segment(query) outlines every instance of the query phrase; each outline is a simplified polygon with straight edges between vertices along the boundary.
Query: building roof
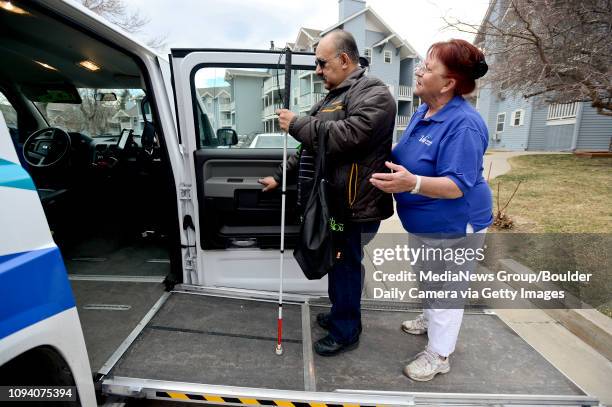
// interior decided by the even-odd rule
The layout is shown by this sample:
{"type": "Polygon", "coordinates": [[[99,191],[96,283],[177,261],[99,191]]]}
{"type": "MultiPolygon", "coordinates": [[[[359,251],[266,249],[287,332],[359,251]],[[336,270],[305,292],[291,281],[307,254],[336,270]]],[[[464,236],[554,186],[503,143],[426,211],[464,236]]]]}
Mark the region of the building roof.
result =
{"type": "Polygon", "coordinates": [[[207,94],[211,97],[215,97],[220,95],[222,93],[229,95],[229,86],[216,86],[218,87],[213,87],[197,88],[198,93],[200,97],[201,97],[207,94]]]}
{"type": "Polygon", "coordinates": [[[321,30],[309,28],[301,27],[298,32],[296,40],[291,47],[293,49],[298,48],[303,49],[303,48],[307,49],[313,47],[311,46],[319,41],[320,37],[321,30]]]}
{"type": "Polygon", "coordinates": [[[119,118],[124,117],[132,117],[131,115],[127,113],[123,110],[119,110],[111,117],[113,118],[109,119],[109,122],[113,123],[117,123],[119,118]]]}
{"type": "Polygon", "coordinates": [[[490,19],[492,13],[496,5],[497,1],[498,0],[491,0],[491,1],[480,25],[478,29],[478,32],[474,40],[474,44],[477,45],[483,42],[484,42],[485,38],[484,31],[485,33],[485,26],[486,22],[490,19]]]}
{"type": "Polygon", "coordinates": [[[396,47],[400,49],[400,59],[411,58],[417,57],[423,59],[413,47],[404,39],[399,36],[371,7],[367,6],[358,12],[335,24],[320,32],[321,37],[325,35],[333,30],[342,26],[347,22],[354,19],[362,14],[367,13],[367,16],[373,18],[376,23],[384,28],[389,35],[388,35],[383,41],[371,46],[374,47],[380,46],[390,42],[396,47]]]}
{"type": "Polygon", "coordinates": [[[303,31],[314,39],[320,37],[321,30],[317,29],[305,28],[301,28],[303,31]]]}

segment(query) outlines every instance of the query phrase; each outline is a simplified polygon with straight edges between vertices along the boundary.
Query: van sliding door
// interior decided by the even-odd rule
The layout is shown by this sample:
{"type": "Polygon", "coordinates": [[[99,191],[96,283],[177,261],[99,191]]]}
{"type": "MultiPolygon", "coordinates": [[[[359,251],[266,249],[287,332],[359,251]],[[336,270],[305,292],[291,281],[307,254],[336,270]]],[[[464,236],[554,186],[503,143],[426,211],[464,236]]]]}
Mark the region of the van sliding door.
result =
{"type": "MultiPolygon", "coordinates": [[[[180,132],[185,155],[191,157],[186,171],[191,174],[192,184],[185,186],[193,215],[193,250],[197,256],[185,280],[193,284],[267,290],[278,290],[278,250],[280,242],[281,195],[279,190],[264,193],[258,179],[272,175],[282,162],[283,135],[279,128],[276,112],[288,97],[291,110],[298,114],[307,114],[311,107],[324,96],[320,80],[314,73],[314,54],[295,54],[292,59],[291,88],[285,89],[284,51],[172,50],[172,64],[180,132]]],[[[311,282],[305,280],[290,251],[286,250],[285,287],[290,291],[325,291],[325,281],[311,282]]],[[[299,214],[296,209],[296,195],[295,178],[288,177],[285,245],[288,250],[293,248],[299,232],[299,214]]],[[[288,141],[289,155],[295,153],[300,144],[289,136],[288,141]]]]}

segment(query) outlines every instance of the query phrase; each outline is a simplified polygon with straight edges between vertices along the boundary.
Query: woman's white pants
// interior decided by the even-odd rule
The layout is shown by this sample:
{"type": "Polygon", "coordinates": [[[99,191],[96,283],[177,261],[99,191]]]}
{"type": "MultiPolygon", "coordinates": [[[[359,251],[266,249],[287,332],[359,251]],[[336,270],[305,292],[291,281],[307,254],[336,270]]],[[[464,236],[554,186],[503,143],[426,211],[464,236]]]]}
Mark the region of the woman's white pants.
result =
{"type": "MultiPolygon", "coordinates": [[[[454,352],[461,325],[464,311],[464,308],[450,308],[446,309],[426,308],[424,311],[424,316],[428,324],[428,343],[427,348],[441,356],[447,357],[454,352]]],[[[474,233],[472,225],[468,223],[466,233],[474,233]]],[[[486,233],[486,228],[475,233],[486,233]]],[[[474,269],[476,266],[476,262],[474,262],[474,269]]]]}

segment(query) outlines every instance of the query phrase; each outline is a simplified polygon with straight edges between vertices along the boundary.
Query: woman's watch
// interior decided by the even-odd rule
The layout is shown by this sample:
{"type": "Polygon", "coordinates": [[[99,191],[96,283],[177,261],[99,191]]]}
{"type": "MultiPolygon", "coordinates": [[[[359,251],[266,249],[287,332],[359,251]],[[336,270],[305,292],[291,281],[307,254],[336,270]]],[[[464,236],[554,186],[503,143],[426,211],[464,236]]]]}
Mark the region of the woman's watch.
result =
{"type": "Polygon", "coordinates": [[[420,190],[422,179],[423,178],[419,175],[416,175],[416,182],[415,186],[410,192],[410,194],[418,194],[420,190]]]}

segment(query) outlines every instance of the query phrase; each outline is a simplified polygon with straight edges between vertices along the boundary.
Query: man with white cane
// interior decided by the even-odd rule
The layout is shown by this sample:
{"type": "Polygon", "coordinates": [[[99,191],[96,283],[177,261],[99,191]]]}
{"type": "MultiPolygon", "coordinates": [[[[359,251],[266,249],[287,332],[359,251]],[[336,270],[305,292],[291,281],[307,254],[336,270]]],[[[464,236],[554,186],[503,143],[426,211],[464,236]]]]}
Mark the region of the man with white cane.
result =
{"type": "MultiPolygon", "coordinates": [[[[299,169],[300,173],[298,188],[299,194],[308,194],[313,185],[307,185],[306,169],[311,165],[318,152],[320,134],[325,137],[327,164],[326,172],[335,191],[330,197],[344,212],[344,238],[341,258],[329,272],[329,296],[332,304],[331,312],[317,315],[318,324],[329,331],[328,335],[314,343],[314,349],[321,356],[332,356],[358,347],[361,330],[360,304],[364,270],[361,264],[365,242],[361,239],[362,233],[372,235],[377,231],[381,221],[394,214],[391,197],[374,188],[368,181],[372,173],[386,171],[385,162],[389,159],[395,124],[396,104],[386,85],[380,80],[365,75],[365,70],[358,66],[359,54],[352,34],[342,30],[335,30],[323,37],[316,49],[316,73],[323,79],[328,95],[313,107],[308,116],[297,116],[288,109],[278,109],[280,127],[302,143],[300,153],[288,158],[286,170],[289,177],[299,169]]],[[[275,174],[259,180],[266,191],[276,188],[283,179],[282,165],[275,174]]],[[[298,197],[303,203],[309,197],[298,197]]]]}

